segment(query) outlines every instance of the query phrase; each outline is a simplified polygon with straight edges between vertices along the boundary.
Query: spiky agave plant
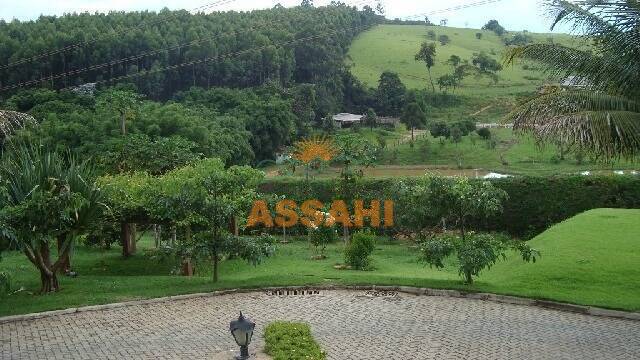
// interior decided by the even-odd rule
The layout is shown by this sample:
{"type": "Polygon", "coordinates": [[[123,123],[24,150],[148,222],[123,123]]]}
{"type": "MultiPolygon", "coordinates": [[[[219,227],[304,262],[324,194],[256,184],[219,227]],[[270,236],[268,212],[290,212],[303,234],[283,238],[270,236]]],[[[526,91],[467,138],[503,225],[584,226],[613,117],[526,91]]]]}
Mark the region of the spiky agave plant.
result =
{"type": "Polygon", "coordinates": [[[551,29],[560,24],[569,24],[581,40],[585,41],[584,46],[576,48],[558,44],[538,43],[512,48],[506,53],[505,62],[512,65],[518,58],[539,62],[547,72],[555,76],[573,76],[586,85],[586,89],[553,91],[535,97],[520,105],[505,118],[505,122],[513,122],[515,130],[533,133],[541,141],[559,143],[570,149],[583,151],[606,160],[622,157],[633,158],[640,150],[640,2],[636,0],[589,0],[575,1],[551,0],[546,3],[554,20],[551,29]]]}

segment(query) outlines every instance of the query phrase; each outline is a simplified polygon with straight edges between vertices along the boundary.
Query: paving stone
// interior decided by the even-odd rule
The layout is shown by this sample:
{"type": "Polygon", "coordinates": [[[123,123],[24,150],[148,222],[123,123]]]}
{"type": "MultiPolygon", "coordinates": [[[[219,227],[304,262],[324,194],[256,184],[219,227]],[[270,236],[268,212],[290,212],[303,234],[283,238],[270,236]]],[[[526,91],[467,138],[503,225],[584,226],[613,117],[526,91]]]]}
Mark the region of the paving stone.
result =
{"type": "Polygon", "coordinates": [[[476,299],[394,293],[395,287],[381,288],[378,295],[370,290],[326,290],[314,295],[270,295],[275,292],[241,292],[195,298],[174,298],[170,300],[71,313],[60,313],[33,319],[0,323],[0,359],[217,359],[237,348],[228,330],[229,321],[237,317],[240,309],[257,323],[252,352],[263,348],[262,331],[269,322],[277,320],[302,321],[310,324],[315,337],[331,359],[480,359],[640,359],[640,322],[476,299]]]}

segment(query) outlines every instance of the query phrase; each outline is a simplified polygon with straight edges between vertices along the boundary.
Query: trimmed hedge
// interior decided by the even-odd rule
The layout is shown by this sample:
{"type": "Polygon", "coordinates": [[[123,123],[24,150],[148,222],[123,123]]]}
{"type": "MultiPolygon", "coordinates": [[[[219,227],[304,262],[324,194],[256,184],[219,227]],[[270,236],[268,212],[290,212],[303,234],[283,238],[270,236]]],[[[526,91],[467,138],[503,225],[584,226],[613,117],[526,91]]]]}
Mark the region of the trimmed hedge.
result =
{"type": "Polygon", "coordinates": [[[266,327],[264,335],[265,341],[265,352],[276,360],[322,360],[326,359],[326,355],[314,339],[311,333],[309,325],[302,323],[296,323],[279,321],[271,323],[266,327]]]}
{"type": "MultiPolygon", "coordinates": [[[[504,231],[517,236],[531,237],[545,230],[550,226],[585,211],[596,208],[640,208],[640,176],[590,176],[570,175],[549,177],[516,177],[490,180],[498,187],[506,191],[509,197],[504,206],[504,211],[501,215],[486,219],[475,219],[475,227],[483,230],[504,231]]],[[[304,179],[296,178],[283,178],[281,179],[266,179],[260,186],[260,192],[281,195],[300,202],[313,197],[327,203],[340,195],[335,193],[339,187],[339,179],[319,179],[309,181],[308,186],[304,179]]],[[[398,182],[401,181],[410,186],[417,182],[419,178],[366,178],[359,181],[351,198],[361,198],[366,201],[372,199],[398,199],[394,191],[398,189],[398,182]]]]}

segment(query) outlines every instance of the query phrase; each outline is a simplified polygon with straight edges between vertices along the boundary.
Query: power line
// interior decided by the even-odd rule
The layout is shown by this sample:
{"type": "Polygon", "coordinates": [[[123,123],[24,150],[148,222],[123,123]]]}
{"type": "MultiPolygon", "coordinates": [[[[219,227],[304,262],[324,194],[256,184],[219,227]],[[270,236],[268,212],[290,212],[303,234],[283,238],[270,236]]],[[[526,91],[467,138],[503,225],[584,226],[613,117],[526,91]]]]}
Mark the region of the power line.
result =
{"type": "MultiPolygon", "coordinates": [[[[263,50],[269,48],[282,47],[298,43],[323,37],[322,33],[316,35],[289,41],[277,44],[271,44],[255,48],[252,48],[230,53],[182,63],[168,66],[162,68],[144,71],[133,74],[124,75],[106,80],[94,82],[96,84],[110,82],[167,71],[202,63],[206,63],[213,60],[242,55],[250,52],[263,50]]],[[[502,1],[500,0],[486,0],[465,5],[465,8],[483,5],[493,2],[502,1]]],[[[438,10],[428,13],[417,15],[418,16],[428,15],[434,13],[449,11],[453,9],[459,9],[460,5],[452,8],[438,10]]],[[[373,25],[348,27],[343,29],[343,31],[375,26],[373,23],[373,25]]],[[[79,70],[69,72],[56,75],[56,78],[76,74],[79,70]]],[[[332,30],[323,36],[337,34],[340,30],[332,30]]],[[[20,83],[11,86],[11,88],[22,87],[27,83],[20,83]]],[[[69,86],[61,89],[73,88],[76,86],[69,86]]],[[[7,87],[0,89],[0,91],[6,90],[7,87]]],[[[358,3],[369,2],[367,1],[359,1],[358,3]]],[[[33,80],[28,83],[34,84],[33,80]]],[[[356,4],[351,5],[355,6],[356,4]]]]}
{"type": "MultiPolygon", "coordinates": [[[[131,61],[140,59],[157,54],[195,45],[205,42],[214,40],[222,35],[208,38],[202,38],[183,43],[178,44],[163,48],[121,58],[116,60],[112,60],[107,62],[65,72],[42,77],[38,79],[31,80],[12,85],[8,85],[0,88],[0,91],[10,90],[29,86],[48,81],[50,81],[72,75],[77,75],[89,71],[96,70],[131,61]]],[[[352,6],[357,6],[370,3],[372,0],[360,0],[348,5],[352,6]]],[[[248,32],[256,28],[252,28],[245,31],[248,32]]],[[[230,34],[222,34],[226,36],[230,34]]]]}
{"type": "MultiPolygon", "coordinates": [[[[147,22],[143,22],[132,28],[123,28],[96,38],[94,38],[62,47],[57,49],[41,53],[28,58],[20,59],[9,63],[5,65],[0,66],[0,70],[7,69],[22,64],[60,53],[66,52],[72,49],[80,48],[98,41],[119,35],[121,35],[132,30],[140,29],[146,26],[156,25],[170,20],[177,15],[173,12],[166,16],[167,17],[159,18],[159,17],[152,21],[147,22]]],[[[226,5],[238,1],[236,0],[220,0],[213,3],[210,3],[190,10],[190,12],[199,12],[214,7],[226,5]]]]}
{"type": "Polygon", "coordinates": [[[404,17],[404,19],[415,19],[430,15],[435,15],[441,13],[445,13],[454,11],[461,10],[473,7],[486,5],[502,1],[504,0],[481,0],[473,2],[470,3],[462,4],[455,6],[449,8],[436,10],[429,12],[408,16],[404,17]]]}

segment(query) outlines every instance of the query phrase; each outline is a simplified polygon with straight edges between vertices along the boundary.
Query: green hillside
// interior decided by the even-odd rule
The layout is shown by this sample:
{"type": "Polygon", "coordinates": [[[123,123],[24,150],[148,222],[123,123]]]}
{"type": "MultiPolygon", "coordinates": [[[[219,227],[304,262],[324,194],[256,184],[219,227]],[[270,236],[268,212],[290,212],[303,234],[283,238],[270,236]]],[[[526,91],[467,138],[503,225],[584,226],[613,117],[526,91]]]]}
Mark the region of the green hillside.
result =
{"type": "Polygon", "coordinates": [[[578,215],[552,227],[529,242],[531,246],[541,251],[542,256],[536,264],[529,266],[523,266],[520,260],[514,257],[503,263],[499,263],[490,271],[491,283],[486,285],[485,290],[496,291],[507,288],[514,294],[538,298],[545,298],[588,305],[597,305],[636,311],[640,310],[640,266],[640,210],[610,209],[596,209],[578,215]],[[500,287],[493,285],[499,283],[500,287]]]}
{"type": "MultiPolygon", "coordinates": [[[[428,40],[426,33],[432,29],[437,35],[447,35],[452,42],[443,46],[437,42],[437,60],[432,72],[434,82],[439,76],[452,72],[451,66],[444,63],[451,55],[457,55],[463,59],[471,59],[474,53],[485,52],[501,62],[505,47],[503,40],[492,32],[483,30],[435,26],[405,25],[380,25],[358,36],[353,43],[349,51],[349,61],[354,75],[369,86],[376,86],[380,74],[386,70],[397,72],[407,87],[420,89],[428,86],[428,76],[424,64],[413,59],[421,43],[428,40]],[[481,39],[475,38],[478,32],[483,34],[481,39]]],[[[494,86],[488,78],[477,79],[471,76],[466,79],[457,93],[470,96],[487,98],[489,96],[500,97],[532,92],[545,81],[545,76],[535,69],[534,64],[520,64],[506,67],[499,73],[500,81],[494,86]]],[[[527,33],[537,42],[547,42],[550,37],[556,42],[568,43],[572,41],[570,35],[527,33]]]]}

